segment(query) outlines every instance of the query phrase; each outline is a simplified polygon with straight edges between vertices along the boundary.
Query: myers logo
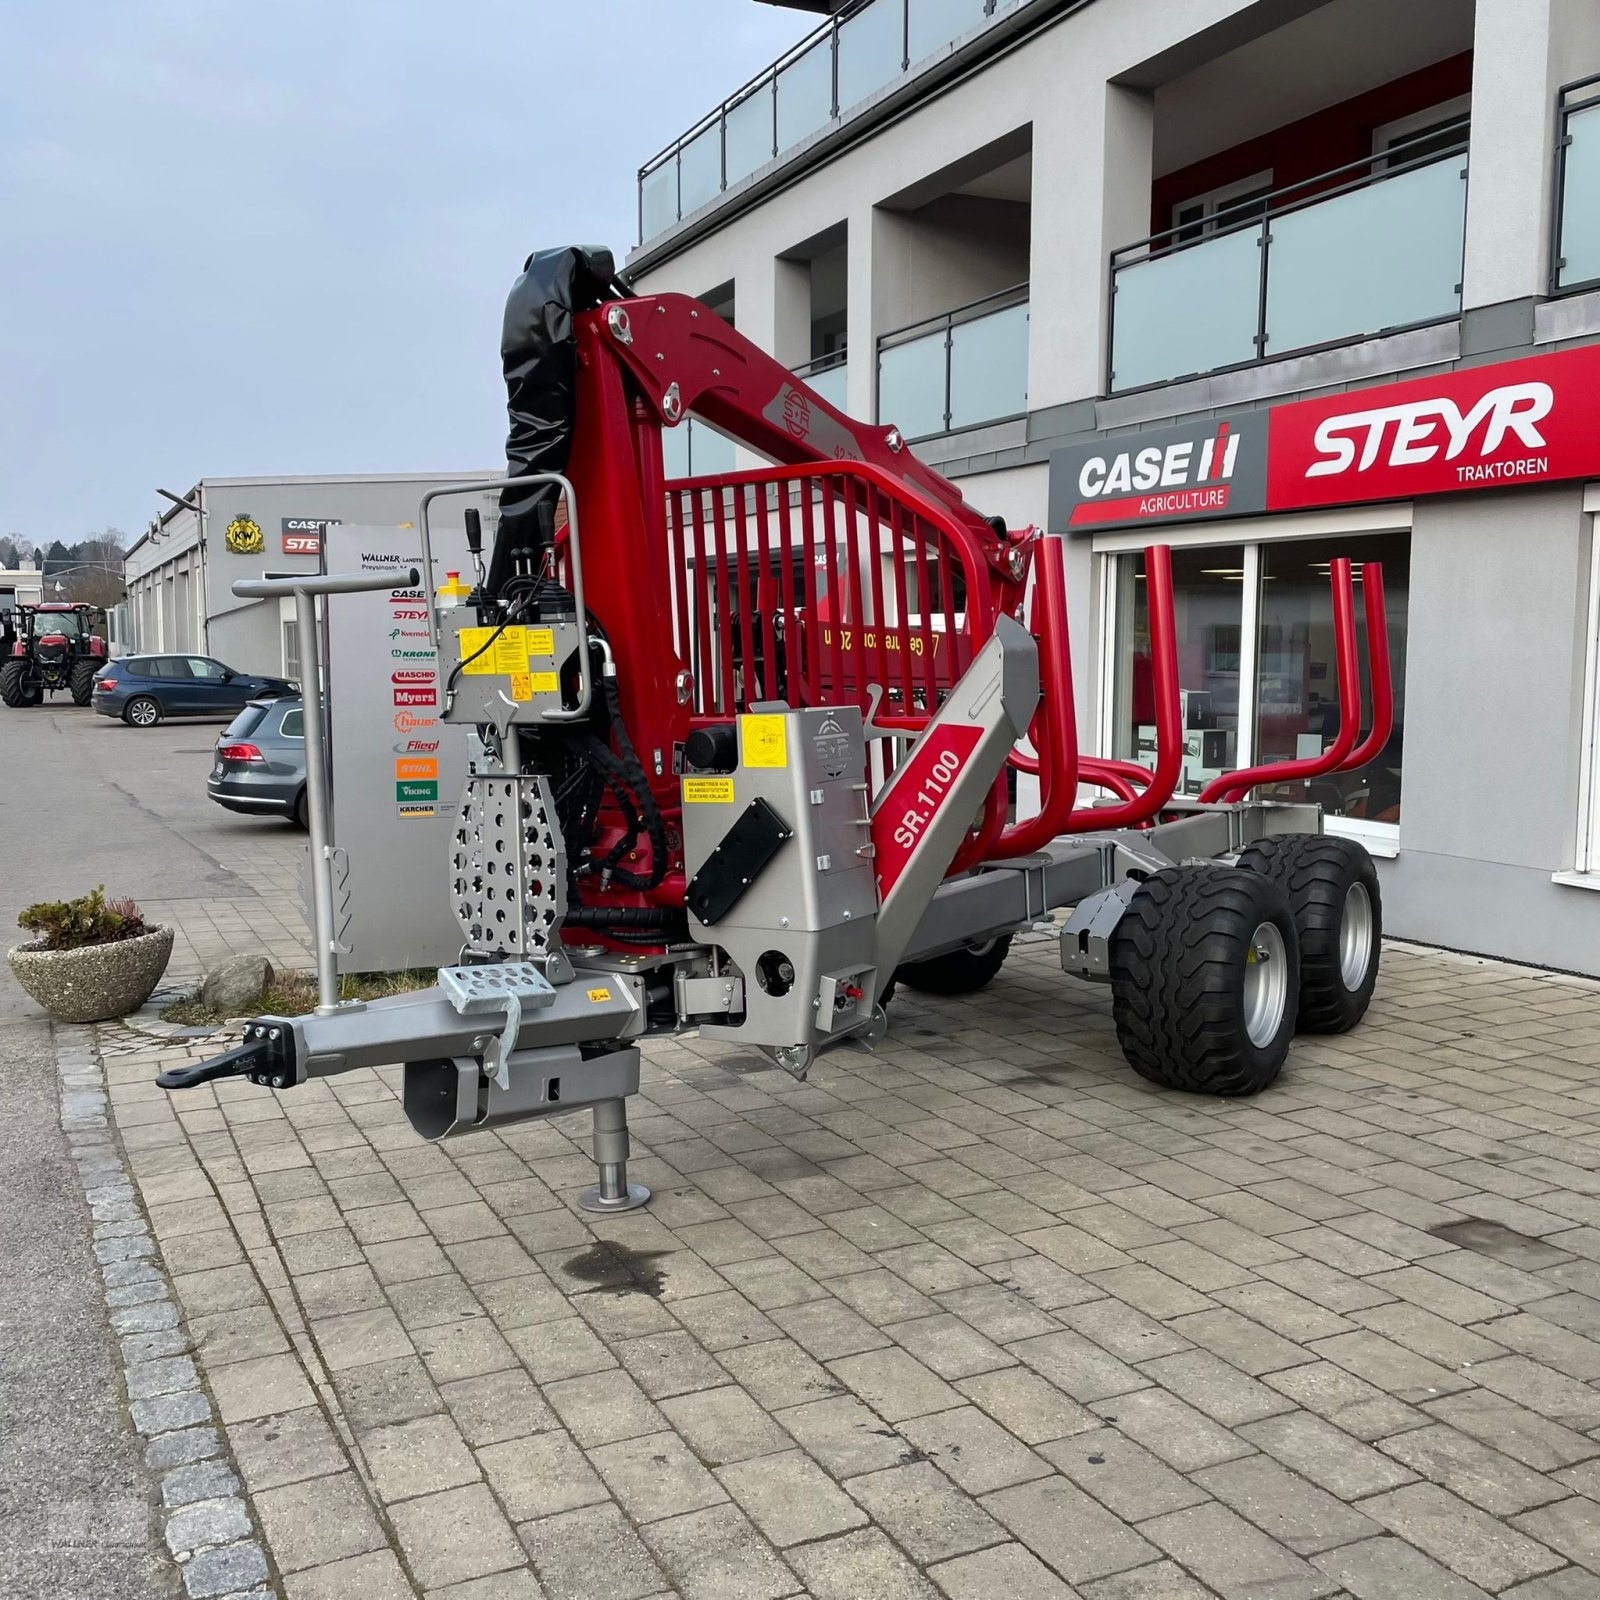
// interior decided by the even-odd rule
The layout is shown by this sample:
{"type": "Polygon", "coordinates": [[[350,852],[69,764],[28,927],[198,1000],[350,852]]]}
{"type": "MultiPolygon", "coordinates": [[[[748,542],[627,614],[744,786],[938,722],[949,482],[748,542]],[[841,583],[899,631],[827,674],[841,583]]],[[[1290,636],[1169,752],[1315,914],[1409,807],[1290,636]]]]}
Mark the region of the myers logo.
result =
{"type": "Polygon", "coordinates": [[[1376,464],[1390,469],[1421,464],[1440,458],[1450,462],[1469,454],[1473,457],[1459,469],[1463,482],[1471,481],[1475,464],[1518,465],[1525,470],[1511,475],[1526,476],[1545,469],[1525,457],[1515,463],[1497,460],[1510,439],[1528,453],[1543,450],[1547,441],[1536,425],[1554,409],[1555,392],[1547,382],[1528,382],[1491,388],[1466,410],[1448,395],[1433,396],[1398,405],[1387,405],[1326,417],[1317,426],[1312,440],[1319,456],[1304,470],[1307,478],[1370,471],[1376,464]]]}

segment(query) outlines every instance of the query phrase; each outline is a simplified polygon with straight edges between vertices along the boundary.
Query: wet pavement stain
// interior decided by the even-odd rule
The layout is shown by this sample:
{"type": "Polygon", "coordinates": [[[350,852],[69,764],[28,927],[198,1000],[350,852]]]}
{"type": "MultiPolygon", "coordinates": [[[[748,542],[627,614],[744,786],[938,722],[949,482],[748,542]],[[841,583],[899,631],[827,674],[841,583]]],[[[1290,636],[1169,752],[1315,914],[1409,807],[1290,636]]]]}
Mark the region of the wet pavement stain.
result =
{"type": "Polygon", "coordinates": [[[1531,1271],[1572,1259],[1571,1254],[1539,1239],[1520,1233],[1491,1220],[1469,1217],[1464,1220],[1436,1225],[1426,1230],[1429,1234],[1446,1242],[1488,1256],[1505,1264],[1531,1271]]]}
{"type": "Polygon", "coordinates": [[[588,1292],[607,1291],[618,1294],[642,1293],[659,1300],[664,1290],[667,1273],[653,1264],[669,1252],[652,1250],[636,1250],[615,1241],[600,1240],[563,1263],[565,1270],[575,1278],[594,1287],[588,1292]]]}

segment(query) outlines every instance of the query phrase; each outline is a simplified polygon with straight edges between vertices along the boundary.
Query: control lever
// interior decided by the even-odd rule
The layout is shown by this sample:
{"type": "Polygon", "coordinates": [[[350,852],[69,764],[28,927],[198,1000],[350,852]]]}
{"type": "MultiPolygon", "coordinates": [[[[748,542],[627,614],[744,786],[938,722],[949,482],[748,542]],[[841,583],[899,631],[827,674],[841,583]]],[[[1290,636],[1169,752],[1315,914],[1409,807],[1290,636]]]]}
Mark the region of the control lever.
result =
{"type": "Polygon", "coordinates": [[[482,527],[480,511],[474,507],[468,507],[463,514],[466,543],[472,560],[476,578],[476,589],[481,593],[485,580],[485,571],[482,559],[482,527]]]}

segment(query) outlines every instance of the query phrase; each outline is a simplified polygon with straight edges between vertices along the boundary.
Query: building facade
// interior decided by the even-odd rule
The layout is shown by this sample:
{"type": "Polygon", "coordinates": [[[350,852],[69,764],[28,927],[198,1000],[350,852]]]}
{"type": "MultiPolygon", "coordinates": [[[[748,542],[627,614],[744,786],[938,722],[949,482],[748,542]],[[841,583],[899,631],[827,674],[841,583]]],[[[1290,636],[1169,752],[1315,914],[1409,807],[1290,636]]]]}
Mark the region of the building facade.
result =
{"type": "MultiPolygon", "coordinates": [[[[408,527],[414,524],[422,495],[441,485],[495,477],[489,470],[450,475],[418,474],[371,476],[205,478],[155,522],[126,556],[126,651],[133,653],[193,651],[213,656],[238,670],[299,677],[292,600],[245,600],[232,594],[234,580],[322,571],[322,530],[331,523],[408,527]]],[[[459,526],[466,497],[444,500],[436,514],[442,525],[459,526]]],[[[485,521],[491,524],[498,512],[492,499],[483,506],[485,521]]]]}
{"type": "MultiPolygon", "coordinates": [[[[1106,756],[1139,757],[1152,735],[1143,549],[1171,545],[1187,739],[1182,789],[1194,794],[1218,770],[1320,752],[1338,731],[1330,564],[1382,562],[1396,700],[1394,735],[1362,771],[1260,791],[1321,800],[1333,829],[1360,837],[1379,858],[1389,932],[1450,947],[1600,974],[1600,683],[1600,13],[1590,0],[870,0],[847,5],[640,170],[640,239],[628,266],[641,290],[695,293],[853,415],[895,425],[983,511],[1063,536],[1082,747],[1106,756]]],[[[668,433],[669,474],[753,463],[702,421],[668,433]]]]}

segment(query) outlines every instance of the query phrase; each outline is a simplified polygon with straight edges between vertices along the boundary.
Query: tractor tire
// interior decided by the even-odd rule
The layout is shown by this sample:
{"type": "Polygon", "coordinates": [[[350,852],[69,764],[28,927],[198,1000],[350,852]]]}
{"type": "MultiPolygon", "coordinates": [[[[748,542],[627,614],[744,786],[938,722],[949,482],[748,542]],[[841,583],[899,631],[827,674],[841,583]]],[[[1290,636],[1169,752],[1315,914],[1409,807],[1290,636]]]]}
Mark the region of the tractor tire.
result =
{"type": "Polygon", "coordinates": [[[1219,1096],[1253,1095],[1278,1077],[1295,1032],[1299,986],[1298,940],[1287,893],[1269,878],[1208,865],[1165,869],[1142,882],[1112,937],[1110,960],[1114,1023],[1125,1057],[1140,1076],[1169,1087],[1219,1096]]]}
{"type": "Polygon", "coordinates": [[[149,696],[140,696],[129,701],[123,711],[123,719],[128,725],[140,728],[150,728],[156,726],[162,719],[163,713],[159,702],[149,696]]]}
{"type": "Polygon", "coordinates": [[[1236,864],[1280,884],[1288,896],[1296,926],[1300,951],[1299,1028],[1303,1033],[1347,1033],[1361,1021],[1371,1001],[1378,974],[1382,928],[1381,896],[1376,870],[1368,852],[1352,840],[1319,835],[1287,835],[1260,840],[1243,850],[1236,864]]]}
{"type": "Polygon", "coordinates": [[[84,660],[73,664],[69,679],[69,684],[73,703],[80,707],[89,704],[98,672],[98,664],[90,660],[84,660]]]}
{"type": "Polygon", "coordinates": [[[37,703],[37,691],[31,691],[26,681],[28,664],[22,659],[13,659],[0,668],[0,699],[8,708],[23,708],[37,703]]]}
{"type": "Polygon", "coordinates": [[[960,949],[923,960],[901,964],[895,971],[891,985],[903,984],[908,988],[921,992],[945,996],[963,995],[981,990],[997,975],[1007,958],[1011,943],[1011,935],[1004,935],[964,949],[960,949]]]}

